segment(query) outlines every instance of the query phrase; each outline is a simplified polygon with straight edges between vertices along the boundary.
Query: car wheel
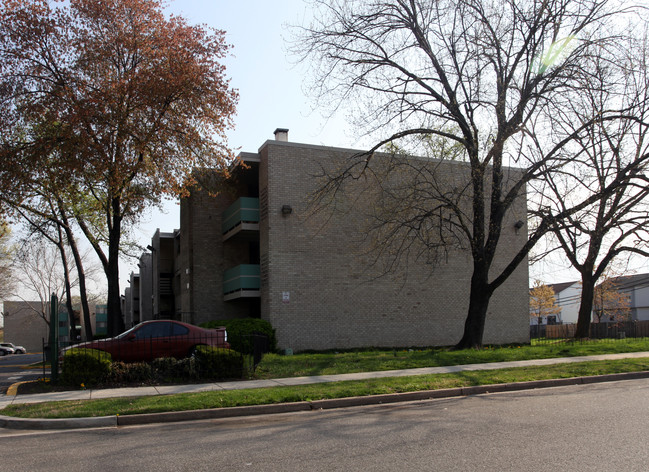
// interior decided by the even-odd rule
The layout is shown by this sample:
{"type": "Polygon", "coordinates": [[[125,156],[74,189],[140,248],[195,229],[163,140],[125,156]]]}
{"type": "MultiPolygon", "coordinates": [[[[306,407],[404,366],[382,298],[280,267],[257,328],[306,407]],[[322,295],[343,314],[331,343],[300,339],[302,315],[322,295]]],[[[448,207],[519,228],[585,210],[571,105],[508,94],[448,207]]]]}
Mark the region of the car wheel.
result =
{"type": "Polygon", "coordinates": [[[6,351],[0,351],[0,355],[5,356],[7,354],[6,351]]]}

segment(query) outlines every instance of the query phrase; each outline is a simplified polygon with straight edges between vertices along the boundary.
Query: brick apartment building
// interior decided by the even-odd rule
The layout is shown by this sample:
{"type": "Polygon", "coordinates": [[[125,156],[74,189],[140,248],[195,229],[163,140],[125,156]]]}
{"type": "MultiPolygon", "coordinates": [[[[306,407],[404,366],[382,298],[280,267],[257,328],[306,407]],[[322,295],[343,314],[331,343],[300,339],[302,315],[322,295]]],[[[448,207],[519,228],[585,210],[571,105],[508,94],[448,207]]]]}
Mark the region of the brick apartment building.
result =
{"type": "MultiPolygon", "coordinates": [[[[357,151],[289,142],[287,130],[277,129],[275,140],[266,141],[256,153],[241,153],[226,187],[209,173],[205,177],[219,192],[202,189],[181,200],[180,229],[154,235],[143,273],[141,264],[137,290],[130,289],[131,306],[139,302],[139,321],[154,318],[174,318],[196,324],[215,319],[252,316],[269,320],[276,330],[279,347],[297,350],[375,346],[388,347],[450,345],[460,340],[467,311],[472,262],[467,250],[453,247],[434,260],[412,256],[419,251],[412,245],[410,254],[395,270],[385,271],[394,258],[367,231],[379,211],[391,211],[382,193],[392,183],[413,178],[416,166],[388,178],[382,189],[363,178],[346,184],[345,191],[324,204],[315,204],[314,194],[322,185],[322,175],[343,167],[357,151]]],[[[528,309],[528,270],[526,261],[495,294],[490,305],[484,339],[486,343],[526,342],[529,338],[528,309]]],[[[509,213],[501,240],[502,262],[526,241],[526,202],[523,196],[509,213]]],[[[467,184],[468,168],[462,163],[416,158],[413,162],[436,166],[434,175],[451,189],[467,184]]],[[[381,155],[373,157],[380,167],[381,155]]],[[[132,309],[126,320],[134,321],[132,309]]]]}

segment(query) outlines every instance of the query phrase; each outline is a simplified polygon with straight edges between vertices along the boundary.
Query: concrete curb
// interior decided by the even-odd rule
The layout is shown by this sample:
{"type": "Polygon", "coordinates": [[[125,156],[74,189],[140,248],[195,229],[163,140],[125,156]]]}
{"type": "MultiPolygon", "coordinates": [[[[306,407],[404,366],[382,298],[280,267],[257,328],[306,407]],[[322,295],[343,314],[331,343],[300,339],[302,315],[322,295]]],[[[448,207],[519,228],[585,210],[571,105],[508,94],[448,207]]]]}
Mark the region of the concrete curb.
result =
{"type": "Polygon", "coordinates": [[[18,392],[18,387],[23,384],[33,382],[35,381],[31,380],[29,381],[23,381],[14,383],[8,387],[8,388],[5,394],[7,396],[17,396],[18,392]]]}
{"type": "Polygon", "coordinates": [[[92,417],[76,418],[50,419],[17,418],[6,416],[0,416],[0,427],[13,429],[30,430],[54,430],[86,428],[113,427],[117,426],[117,416],[92,417]]]}
{"type": "Polygon", "coordinates": [[[228,418],[329,409],[386,404],[506,392],[575,385],[582,385],[615,381],[649,378],[649,370],[625,373],[611,374],[596,376],[543,380],[423,391],[321,400],[314,401],[224,408],[143,414],[135,415],[56,419],[30,419],[0,416],[0,427],[18,429],[45,430],[111,427],[228,418]]]}

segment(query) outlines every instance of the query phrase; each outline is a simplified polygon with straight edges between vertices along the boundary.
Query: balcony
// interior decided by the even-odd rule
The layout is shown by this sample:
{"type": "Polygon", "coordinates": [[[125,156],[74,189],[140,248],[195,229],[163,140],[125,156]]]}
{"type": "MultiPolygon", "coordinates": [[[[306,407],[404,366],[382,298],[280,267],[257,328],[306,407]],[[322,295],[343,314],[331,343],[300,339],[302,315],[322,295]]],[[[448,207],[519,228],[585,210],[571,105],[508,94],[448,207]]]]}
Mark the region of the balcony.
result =
{"type": "Polygon", "coordinates": [[[243,264],[225,271],[224,275],[223,290],[225,301],[241,298],[260,297],[260,266],[253,264],[243,264]]]}
{"type": "Polygon", "coordinates": [[[259,198],[241,197],[236,201],[223,213],[222,232],[225,240],[237,235],[252,239],[258,237],[259,225],[259,198]]]}

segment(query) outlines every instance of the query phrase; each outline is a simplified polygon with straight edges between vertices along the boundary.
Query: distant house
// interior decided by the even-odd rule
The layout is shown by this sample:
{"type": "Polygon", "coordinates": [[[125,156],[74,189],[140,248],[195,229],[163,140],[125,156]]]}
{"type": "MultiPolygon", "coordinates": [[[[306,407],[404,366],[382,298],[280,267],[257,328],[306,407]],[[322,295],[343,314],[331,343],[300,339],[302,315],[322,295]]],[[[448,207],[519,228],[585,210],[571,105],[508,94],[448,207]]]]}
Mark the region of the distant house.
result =
{"type": "Polygon", "coordinates": [[[612,278],[615,288],[622,293],[628,294],[629,298],[629,307],[631,311],[631,319],[635,321],[642,321],[649,320],[649,272],[643,274],[639,274],[612,278]]]}
{"type": "Polygon", "coordinates": [[[578,312],[580,303],[581,289],[581,283],[576,281],[562,283],[553,284],[547,285],[553,290],[555,299],[555,304],[561,311],[557,313],[544,316],[538,316],[530,312],[530,326],[543,325],[551,325],[576,323],[578,318],[578,312]]]}
{"type": "MultiPolygon", "coordinates": [[[[611,279],[615,287],[619,292],[628,294],[629,300],[629,306],[631,313],[631,319],[637,321],[642,321],[649,320],[649,273],[615,277],[611,279]]],[[[581,283],[578,281],[559,283],[550,285],[553,289],[555,293],[556,303],[561,309],[560,313],[556,315],[556,320],[551,317],[549,321],[544,319],[541,324],[550,324],[561,323],[566,324],[577,323],[580,303],[581,291],[581,283]]],[[[591,321],[596,319],[591,316],[591,321]]]]}
{"type": "Polygon", "coordinates": [[[554,324],[563,323],[561,324],[577,323],[581,294],[581,283],[577,281],[568,282],[549,285],[554,290],[556,302],[556,305],[561,308],[561,312],[556,315],[555,323],[551,322],[547,324],[554,324]]]}

